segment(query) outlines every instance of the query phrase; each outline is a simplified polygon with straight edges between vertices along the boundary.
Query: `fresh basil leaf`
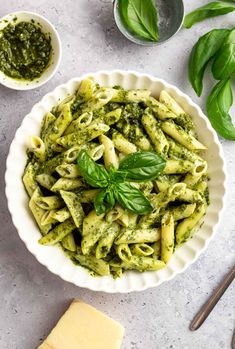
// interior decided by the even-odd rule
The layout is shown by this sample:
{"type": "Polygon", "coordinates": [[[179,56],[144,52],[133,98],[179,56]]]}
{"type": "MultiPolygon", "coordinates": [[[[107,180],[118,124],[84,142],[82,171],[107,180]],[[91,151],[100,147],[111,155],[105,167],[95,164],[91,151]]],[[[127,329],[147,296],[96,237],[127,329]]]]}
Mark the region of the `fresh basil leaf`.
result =
{"type": "Polygon", "coordinates": [[[183,24],[185,28],[191,28],[195,23],[203,21],[205,19],[229,13],[235,10],[235,7],[225,3],[221,3],[217,1],[218,2],[210,2],[210,3],[196,9],[185,16],[184,22],[183,24]]]}
{"type": "Polygon", "coordinates": [[[157,41],[158,39],[157,13],[157,10],[152,0],[119,0],[119,7],[122,19],[129,29],[136,34],[141,37],[151,41],[157,41]]]}
{"type": "Polygon", "coordinates": [[[233,98],[230,79],[221,81],[214,87],[207,100],[207,111],[208,117],[213,127],[220,135],[226,139],[231,140],[235,140],[235,128],[232,122],[231,117],[229,114],[229,111],[233,103],[233,98]]]}
{"type": "Polygon", "coordinates": [[[122,171],[126,173],[126,179],[130,181],[147,181],[155,179],[165,168],[166,162],[161,156],[153,152],[146,151],[142,151],[127,155],[124,159],[120,162],[119,171],[122,171]]]}
{"type": "Polygon", "coordinates": [[[102,189],[96,196],[94,201],[94,205],[96,213],[98,216],[104,213],[105,213],[113,208],[115,204],[115,200],[114,195],[112,190],[106,189],[102,189]]]}
{"type": "Polygon", "coordinates": [[[225,80],[231,77],[232,74],[235,70],[235,29],[233,29],[226,38],[223,44],[220,49],[217,53],[215,57],[215,59],[212,66],[212,72],[215,79],[220,80],[225,80]]]}
{"type": "Polygon", "coordinates": [[[107,187],[109,183],[109,177],[108,173],[104,167],[104,166],[98,164],[89,156],[85,150],[81,150],[83,151],[80,151],[77,159],[77,162],[81,175],[90,186],[97,188],[95,187],[103,188],[107,187]]]}
{"type": "Polygon", "coordinates": [[[146,197],[144,196],[142,192],[134,187],[130,184],[130,183],[127,182],[123,183],[117,183],[114,188],[114,194],[116,199],[120,204],[123,208],[127,209],[132,212],[138,214],[143,215],[148,213],[152,211],[152,207],[150,203],[146,197]]]}
{"type": "Polygon", "coordinates": [[[202,36],[194,46],[190,56],[188,73],[191,84],[198,96],[200,96],[202,92],[203,86],[203,80],[204,72],[210,60],[217,52],[230,32],[230,30],[226,29],[215,29],[202,36]]]}

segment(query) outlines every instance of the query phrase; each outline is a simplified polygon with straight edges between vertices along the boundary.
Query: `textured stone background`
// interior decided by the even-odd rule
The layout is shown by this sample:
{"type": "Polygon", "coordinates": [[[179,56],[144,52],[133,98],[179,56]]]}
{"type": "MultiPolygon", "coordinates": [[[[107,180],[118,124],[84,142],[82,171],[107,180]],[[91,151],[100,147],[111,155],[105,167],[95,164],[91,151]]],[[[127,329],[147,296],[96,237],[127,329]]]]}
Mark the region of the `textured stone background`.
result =
{"type": "MultiPolygon", "coordinates": [[[[0,86],[0,196],[1,200],[0,215],[0,349],[35,349],[41,340],[45,337],[74,297],[78,297],[91,304],[121,322],[127,329],[122,349],[211,349],[230,348],[231,338],[234,327],[235,286],[231,286],[201,329],[194,333],[189,331],[188,326],[194,315],[223,277],[234,263],[235,245],[234,239],[235,221],[234,211],[235,207],[235,157],[235,143],[222,140],[229,177],[229,190],[226,209],[219,232],[206,251],[187,271],[159,287],[139,293],[109,295],[104,293],[97,293],[76,287],[63,281],[38,263],[34,257],[29,253],[19,238],[8,213],[4,190],[5,161],[11,141],[23,118],[43,95],[53,89],[59,84],[86,72],[114,68],[133,69],[160,77],[178,86],[204,108],[204,99],[197,99],[187,80],[187,61],[192,46],[200,35],[215,27],[230,27],[234,25],[235,14],[206,21],[188,30],[183,30],[169,42],[157,48],[143,48],[128,42],[116,29],[113,18],[111,1],[105,0],[36,0],[0,0],[0,16],[16,10],[32,10],[46,16],[56,27],[61,37],[63,49],[63,58],[58,73],[51,81],[39,89],[29,92],[17,92],[0,86]]],[[[185,1],[186,12],[196,7],[193,1],[185,1]]],[[[212,85],[211,77],[207,73],[205,94],[212,85]]],[[[198,0],[197,4],[205,4],[207,0],[198,0]]]]}

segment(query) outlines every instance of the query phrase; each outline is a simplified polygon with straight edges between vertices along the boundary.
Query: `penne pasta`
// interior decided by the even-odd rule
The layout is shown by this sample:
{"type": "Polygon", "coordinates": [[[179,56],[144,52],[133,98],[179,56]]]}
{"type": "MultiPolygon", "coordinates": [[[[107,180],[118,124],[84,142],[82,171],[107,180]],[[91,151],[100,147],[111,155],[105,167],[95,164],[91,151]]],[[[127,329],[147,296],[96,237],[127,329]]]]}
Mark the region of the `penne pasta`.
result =
{"type": "Polygon", "coordinates": [[[207,148],[198,139],[192,119],[167,91],[160,91],[159,99],[151,96],[151,91],[147,89],[126,90],[119,86],[109,87],[102,87],[90,77],[81,81],[75,93],[69,95],[44,116],[39,136],[35,135],[31,137],[30,148],[27,153],[28,159],[22,178],[29,200],[29,207],[41,233],[40,245],[57,245],[73,263],[89,270],[92,275],[120,277],[128,270],[145,271],[157,271],[165,267],[173,256],[175,248],[188,240],[200,227],[209,204],[208,171],[207,163],[199,153],[207,148]]]}
{"type": "Polygon", "coordinates": [[[119,163],[117,155],[115,151],[114,145],[111,139],[104,135],[101,135],[99,138],[100,141],[103,146],[103,155],[105,167],[108,169],[109,168],[112,166],[115,168],[118,168],[119,163]]]}
{"type": "Polygon", "coordinates": [[[174,220],[173,215],[168,212],[162,217],[161,226],[161,259],[164,263],[168,263],[173,254],[174,246],[174,238],[175,240],[174,231],[174,220]]]}
{"type": "Polygon", "coordinates": [[[161,123],[161,127],[163,131],[175,140],[190,150],[204,150],[207,148],[201,143],[194,137],[188,133],[181,127],[176,124],[172,121],[164,121],[162,122],[161,123]]]}

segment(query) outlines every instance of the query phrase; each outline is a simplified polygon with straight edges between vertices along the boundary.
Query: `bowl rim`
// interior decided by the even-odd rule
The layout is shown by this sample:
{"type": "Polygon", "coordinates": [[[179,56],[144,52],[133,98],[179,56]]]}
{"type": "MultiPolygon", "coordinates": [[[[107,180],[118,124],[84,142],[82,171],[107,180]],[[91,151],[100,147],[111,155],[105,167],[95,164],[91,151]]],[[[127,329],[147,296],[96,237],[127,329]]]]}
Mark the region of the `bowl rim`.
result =
{"type": "MultiPolygon", "coordinates": [[[[48,76],[40,81],[36,83],[36,79],[41,79],[44,75],[48,68],[48,66],[41,76],[31,81],[27,80],[23,80],[18,83],[17,84],[17,80],[10,77],[1,72],[0,77],[0,84],[8,88],[15,90],[21,91],[25,91],[35,89],[43,85],[49,81],[56,73],[61,62],[62,54],[62,46],[60,37],[58,32],[53,24],[44,16],[33,11],[22,10],[22,11],[11,12],[7,14],[0,18],[0,23],[7,20],[6,27],[12,21],[15,16],[23,15],[25,14],[34,16],[43,27],[43,22],[47,24],[49,28],[49,32],[53,34],[57,43],[58,47],[58,57],[52,64],[53,68],[48,76]],[[9,16],[13,18],[9,21],[9,16]]],[[[56,49],[52,45],[52,50],[56,49]]]]}
{"type": "Polygon", "coordinates": [[[197,259],[206,249],[208,245],[215,235],[218,230],[226,204],[228,179],[223,149],[221,144],[215,131],[212,127],[209,121],[198,105],[192,101],[192,99],[186,94],[182,92],[175,85],[167,83],[164,79],[157,78],[152,75],[138,72],[133,70],[121,70],[104,70],[87,73],[75,78],[71,79],[65,83],[58,86],[52,91],[48,93],[37,103],[33,106],[30,112],[23,119],[17,130],[10,146],[6,162],[5,183],[5,192],[7,199],[8,208],[12,218],[13,223],[21,239],[25,244],[27,248],[35,257],[38,261],[54,274],[59,276],[64,280],[77,286],[87,288],[94,291],[102,291],[108,293],[125,293],[137,291],[141,291],[158,286],[163,283],[172,279],[177,275],[184,272],[190,265],[194,263],[197,259]],[[221,171],[224,179],[222,183],[223,191],[223,195],[221,198],[221,208],[217,213],[217,218],[216,222],[213,226],[211,234],[209,237],[205,238],[205,242],[204,246],[197,250],[193,258],[186,262],[183,268],[179,270],[174,270],[171,275],[162,280],[150,282],[143,285],[136,286],[128,284],[128,287],[124,288],[111,289],[109,287],[98,287],[88,282],[77,282],[77,280],[73,280],[70,276],[64,274],[60,271],[55,271],[48,261],[43,260],[29,245],[28,240],[22,232],[21,226],[18,226],[17,220],[15,219],[15,215],[11,205],[11,191],[8,179],[10,172],[10,162],[12,154],[12,150],[18,134],[23,126],[31,116],[31,114],[35,108],[39,107],[50,95],[52,95],[61,88],[66,88],[69,84],[78,83],[83,79],[89,77],[95,77],[101,74],[108,75],[112,74],[131,75],[131,74],[138,78],[148,77],[152,81],[162,83],[165,87],[173,89],[178,95],[186,99],[187,103],[195,108],[199,117],[205,120],[208,129],[212,134],[214,143],[218,146],[218,154],[221,161],[221,171]]]}

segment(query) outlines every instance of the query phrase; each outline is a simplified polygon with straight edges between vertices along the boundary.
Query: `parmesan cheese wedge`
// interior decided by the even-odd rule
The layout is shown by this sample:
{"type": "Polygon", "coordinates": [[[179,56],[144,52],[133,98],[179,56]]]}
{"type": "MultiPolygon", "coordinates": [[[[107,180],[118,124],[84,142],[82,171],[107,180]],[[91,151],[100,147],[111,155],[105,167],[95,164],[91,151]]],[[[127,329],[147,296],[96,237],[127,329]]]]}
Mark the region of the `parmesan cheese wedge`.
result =
{"type": "Polygon", "coordinates": [[[69,308],[61,318],[55,327],[43,343],[37,349],[120,349],[124,333],[124,329],[120,324],[89,305],[79,300],[74,300],[69,308]]]}

